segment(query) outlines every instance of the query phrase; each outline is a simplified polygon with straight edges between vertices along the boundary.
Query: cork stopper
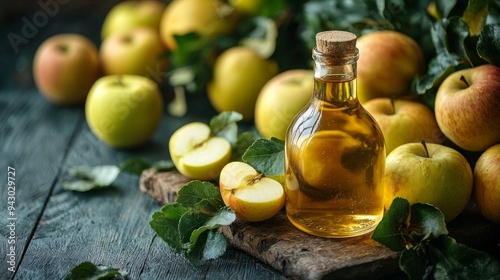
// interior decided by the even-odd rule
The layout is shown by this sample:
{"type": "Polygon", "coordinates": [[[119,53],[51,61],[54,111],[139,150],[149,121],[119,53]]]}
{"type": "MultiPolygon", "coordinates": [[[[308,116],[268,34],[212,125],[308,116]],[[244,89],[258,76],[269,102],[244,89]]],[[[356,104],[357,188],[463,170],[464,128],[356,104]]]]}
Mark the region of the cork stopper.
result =
{"type": "Polygon", "coordinates": [[[320,52],[330,56],[337,57],[342,57],[351,56],[356,53],[356,44],[357,36],[351,32],[341,31],[325,31],[317,33],[316,38],[316,49],[320,52]]]}

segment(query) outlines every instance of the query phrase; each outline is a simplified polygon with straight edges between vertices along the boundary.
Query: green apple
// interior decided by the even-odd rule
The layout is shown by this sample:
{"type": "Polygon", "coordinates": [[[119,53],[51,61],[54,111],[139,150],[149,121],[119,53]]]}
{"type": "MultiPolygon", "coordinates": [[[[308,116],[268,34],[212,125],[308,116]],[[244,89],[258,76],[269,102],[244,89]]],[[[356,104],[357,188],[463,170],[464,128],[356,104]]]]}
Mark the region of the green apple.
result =
{"type": "Polygon", "coordinates": [[[106,38],[101,45],[99,53],[105,75],[124,74],[128,74],[146,76],[152,79],[157,76],[152,74],[165,70],[167,63],[166,58],[162,57],[165,51],[166,51],[156,31],[148,27],[138,27],[129,30],[113,33],[106,38]]]}
{"type": "Polygon", "coordinates": [[[434,109],[438,125],[446,137],[458,146],[463,149],[471,151],[483,151],[495,144],[500,143],[500,116],[498,112],[500,105],[500,67],[489,64],[454,72],[447,77],[439,86],[436,96],[434,109]]]}
{"type": "Polygon", "coordinates": [[[375,98],[364,103],[363,107],[371,114],[378,124],[384,135],[386,146],[386,154],[390,153],[393,149],[405,143],[418,142],[424,140],[429,143],[443,143],[445,139],[437,124],[434,113],[431,109],[423,104],[416,101],[399,99],[398,100],[387,98],[375,98]]]}
{"type": "Polygon", "coordinates": [[[101,74],[101,67],[98,55],[98,50],[95,44],[91,40],[84,36],[79,34],[59,34],[48,38],[40,45],[36,51],[33,62],[33,75],[35,83],[40,93],[49,101],[57,104],[66,105],[79,105],[84,104],[89,91],[93,84],[101,74]]]}
{"type": "Polygon", "coordinates": [[[162,40],[169,50],[174,50],[177,45],[174,35],[184,35],[190,33],[196,33],[201,36],[207,38],[211,38],[217,35],[227,34],[232,32],[235,28],[240,17],[232,7],[220,0],[175,0],[170,3],[165,10],[160,23],[160,32],[162,40]]]}
{"type": "Polygon", "coordinates": [[[243,162],[234,161],[227,164],[222,170],[220,174],[219,184],[221,195],[225,204],[233,210],[238,218],[246,221],[255,222],[266,220],[274,216],[283,208],[285,201],[285,197],[284,190],[281,184],[275,180],[265,177],[248,164],[243,162]]]}
{"type": "Polygon", "coordinates": [[[101,39],[103,40],[112,34],[129,30],[138,27],[148,27],[152,28],[158,32],[163,13],[167,5],[164,2],[151,0],[133,1],[130,0],[121,2],[112,7],[105,17],[101,30],[101,39]]]}
{"type": "Polygon", "coordinates": [[[151,138],[160,122],[163,114],[163,99],[159,89],[157,83],[146,77],[134,75],[109,75],[101,78],[95,82],[90,91],[85,104],[85,113],[87,122],[91,130],[97,138],[111,147],[120,148],[129,148],[136,147],[145,143],[151,138]]]}
{"type": "Polygon", "coordinates": [[[212,135],[210,128],[207,124],[199,122],[194,122],[185,125],[175,131],[172,135],[169,141],[169,149],[171,158],[175,166],[179,172],[190,179],[199,180],[212,180],[218,178],[223,167],[230,162],[232,152],[232,148],[230,142],[224,138],[212,135]]]}
{"type": "Polygon", "coordinates": [[[425,73],[425,60],[420,46],[410,37],[402,33],[395,31],[384,30],[382,31],[376,31],[360,36],[357,41],[357,47],[359,51],[359,58],[357,64],[357,92],[359,101],[363,104],[364,102],[377,97],[387,97],[392,98],[407,95],[411,81],[416,77],[425,73]]]}
{"type": "Polygon", "coordinates": [[[484,217],[495,223],[500,224],[500,144],[496,144],[483,152],[476,162],[474,170],[474,196],[477,206],[484,217]]]}
{"type": "Polygon", "coordinates": [[[387,210],[395,197],[401,197],[406,199],[412,204],[417,203],[429,203],[440,209],[444,215],[446,223],[452,221],[463,211],[470,200],[473,186],[473,174],[467,159],[455,149],[439,144],[422,142],[424,143],[409,143],[399,146],[387,155],[385,173],[382,181],[385,193],[384,203],[387,210]]]}
{"type": "Polygon", "coordinates": [[[291,121],[295,116],[308,102],[311,98],[314,84],[313,71],[304,69],[294,69],[285,71],[275,76],[268,81],[261,90],[258,96],[255,107],[255,124],[258,131],[264,138],[268,138],[275,137],[284,141],[287,128],[291,121]]]}
{"type": "Polygon", "coordinates": [[[250,48],[242,46],[236,46],[228,49],[221,54],[215,62],[213,70],[213,78],[207,87],[208,99],[217,112],[230,111],[235,111],[242,114],[243,120],[250,121],[254,119],[255,106],[259,94],[264,85],[273,77],[278,73],[278,66],[275,61],[262,58],[257,52],[250,48]]]}

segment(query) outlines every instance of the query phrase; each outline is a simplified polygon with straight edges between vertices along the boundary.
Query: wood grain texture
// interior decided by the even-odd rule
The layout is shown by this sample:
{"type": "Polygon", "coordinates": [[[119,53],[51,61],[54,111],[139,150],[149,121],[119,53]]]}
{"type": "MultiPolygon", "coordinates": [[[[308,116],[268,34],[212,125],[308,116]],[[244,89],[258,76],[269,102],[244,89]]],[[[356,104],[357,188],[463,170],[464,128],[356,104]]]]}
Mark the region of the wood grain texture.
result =
{"type": "MultiPolygon", "coordinates": [[[[330,239],[312,236],[300,231],[288,222],[285,212],[281,211],[274,218],[258,223],[251,223],[237,220],[229,226],[221,227],[221,232],[233,247],[240,249],[280,271],[288,278],[295,279],[371,279],[387,277],[393,277],[400,272],[398,266],[399,254],[391,251],[371,239],[369,234],[363,236],[345,239],[330,239]]],[[[496,257],[500,257],[498,244],[500,244],[500,226],[489,222],[483,218],[472,200],[466,210],[454,221],[448,225],[450,236],[454,237],[457,241],[485,251],[496,257]]],[[[184,183],[179,183],[178,178],[172,171],[167,174],[158,173],[153,170],[146,170],[141,176],[142,188],[147,190],[158,202],[163,203],[173,202],[177,192],[184,183]],[[159,193],[163,193],[163,197],[158,197],[159,193]],[[151,190],[155,188],[162,189],[157,191],[151,190]]]]}

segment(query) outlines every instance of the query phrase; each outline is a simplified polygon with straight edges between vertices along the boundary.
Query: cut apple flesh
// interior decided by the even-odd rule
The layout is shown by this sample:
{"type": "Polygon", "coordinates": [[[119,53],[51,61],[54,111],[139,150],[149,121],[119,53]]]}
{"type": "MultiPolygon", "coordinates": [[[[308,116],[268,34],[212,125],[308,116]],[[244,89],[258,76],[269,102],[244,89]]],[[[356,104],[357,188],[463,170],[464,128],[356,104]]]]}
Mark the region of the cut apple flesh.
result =
{"type": "Polygon", "coordinates": [[[234,196],[238,199],[245,201],[249,203],[265,203],[272,202],[277,200],[281,200],[284,194],[283,188],[281,184],[274,180],[269,178],[262,178],[256,182],[252,185],[248,185],[244,187],[240,188],[234,190],[234,196]]]}
{"type": "Polygon", "coordinates": [[[231,153],[231,147],[229,143],[226,139],[218,137],[212,137],[204,142],[196,146],[192,150],[188,151],[182,156],[180,160],[181,164],[186,166],[193,167],[200,167],[205,166],[224,159],[228,157],[231,153]]]}

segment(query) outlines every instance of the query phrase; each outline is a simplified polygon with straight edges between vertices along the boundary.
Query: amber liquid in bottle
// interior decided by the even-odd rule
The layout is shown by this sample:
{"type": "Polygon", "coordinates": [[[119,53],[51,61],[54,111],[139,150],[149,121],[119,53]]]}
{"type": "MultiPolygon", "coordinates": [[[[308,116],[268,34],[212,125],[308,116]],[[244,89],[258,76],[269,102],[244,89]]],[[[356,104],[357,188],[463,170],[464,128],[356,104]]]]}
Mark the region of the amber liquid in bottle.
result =
{"type": "Polygon", "coordinates": [[[288,218],[293,225],[305,232],[318,236],[337,238],[356,236],[371,232],[376,226],[383,216],[383,189],[381,182],[385,166],[385,145],[383,136],[377,124],[361,105],[356,97],[356,82],[355,77],[356,67],[355,60],[352,65],[331,67],[317,62],[315,68],[315,82],[312,100],[295,118],[290,124],[285,141],[286,211],[288,218]]]}

